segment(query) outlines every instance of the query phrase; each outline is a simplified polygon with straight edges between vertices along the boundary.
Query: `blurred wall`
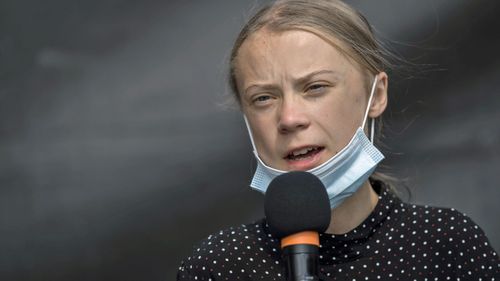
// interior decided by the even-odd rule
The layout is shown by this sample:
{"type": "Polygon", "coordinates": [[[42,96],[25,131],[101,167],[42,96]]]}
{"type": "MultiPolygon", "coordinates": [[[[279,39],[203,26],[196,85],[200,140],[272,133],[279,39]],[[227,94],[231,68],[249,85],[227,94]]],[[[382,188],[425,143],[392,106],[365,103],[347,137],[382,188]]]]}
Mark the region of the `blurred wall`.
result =
{"type": "MultiPolygon", "coordinates": [[[[173,280],[181,259],[191,252],[194,243],[213,232],[231,225],[249,222],[262,216],[262,197],[247,188],[255,165],[241,115],[224,104],[229,97],[225,83],[227,58],[233,41],[244,21],[261,1],[158,1],[104,0],[73,1],[52,0],[48,1],[0,1],[0,280],[173,280]]],[[[395,73],[391,76],[390,107],[386,115],[386,165],[412,188],[412,202],[457,208],[466,213],[485,230],[495,248],[500,249],[499,197],[500,145],[500,69],[499,4],[496,0],[348,1],[363,12],[386,41],[417,66],[418,71],[395,73]]]]}

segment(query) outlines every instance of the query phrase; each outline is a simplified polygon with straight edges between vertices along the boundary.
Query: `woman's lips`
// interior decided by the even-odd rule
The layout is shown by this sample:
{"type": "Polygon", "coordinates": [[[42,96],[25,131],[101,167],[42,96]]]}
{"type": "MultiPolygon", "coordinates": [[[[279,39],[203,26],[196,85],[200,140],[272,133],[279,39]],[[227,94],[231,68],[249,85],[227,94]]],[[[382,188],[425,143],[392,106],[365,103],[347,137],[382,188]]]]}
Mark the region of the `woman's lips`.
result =
{"type": "MultiPolygon", "coordinates": [[[[298,170],[303,171],[311,169],[321,164],[320,159],[324,149],[324,147],[309,147],[307,153],[303,154],[298,154],[297,156],[297,150],[295,150],[296,153],[290,153],[284,158],[287,163],[289,170],[298,170]]],[[[302,148],[301,150],[303,153],[306,148],[302,148]]]]}

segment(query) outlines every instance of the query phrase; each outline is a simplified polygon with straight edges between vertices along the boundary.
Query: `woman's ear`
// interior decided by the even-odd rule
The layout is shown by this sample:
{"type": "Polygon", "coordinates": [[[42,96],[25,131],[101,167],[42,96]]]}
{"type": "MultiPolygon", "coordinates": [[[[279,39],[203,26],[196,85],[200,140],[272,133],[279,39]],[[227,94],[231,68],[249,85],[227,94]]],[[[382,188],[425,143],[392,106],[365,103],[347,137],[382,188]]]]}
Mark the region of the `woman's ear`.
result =
{"type": "Polygon", "coordinates": [[[387,106],[387,102],[388,80],[388,75],[384,72],[382,72],[377,75],[378,80],[374,92],[371,104],[368,115],[371,118],[375,118],[380,116],[385,110],[387,106]]]}

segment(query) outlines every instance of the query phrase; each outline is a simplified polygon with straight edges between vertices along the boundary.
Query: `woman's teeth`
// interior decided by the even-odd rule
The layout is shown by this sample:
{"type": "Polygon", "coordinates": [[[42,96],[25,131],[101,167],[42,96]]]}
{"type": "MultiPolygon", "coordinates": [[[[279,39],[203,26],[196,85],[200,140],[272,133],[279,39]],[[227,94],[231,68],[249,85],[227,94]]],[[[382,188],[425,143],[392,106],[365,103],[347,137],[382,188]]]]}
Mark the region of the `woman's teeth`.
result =
{"type": "Polygon", "coordinates": [[[310,151],[314,150],[314,148],[304,148],[304,149],[296,151],[295,150],[292,154],[294,155],[292,156],[297,156],[308,153],[310,151]]]}
{"type": "Polygon", "coordinates": [[[306,148],[294,151],[290,153],[287,157],[288,159],[293,160],[298,160],[306,158],[311,156],[323,148],[315,147],[308,147],[310,148],[306,148]]]}

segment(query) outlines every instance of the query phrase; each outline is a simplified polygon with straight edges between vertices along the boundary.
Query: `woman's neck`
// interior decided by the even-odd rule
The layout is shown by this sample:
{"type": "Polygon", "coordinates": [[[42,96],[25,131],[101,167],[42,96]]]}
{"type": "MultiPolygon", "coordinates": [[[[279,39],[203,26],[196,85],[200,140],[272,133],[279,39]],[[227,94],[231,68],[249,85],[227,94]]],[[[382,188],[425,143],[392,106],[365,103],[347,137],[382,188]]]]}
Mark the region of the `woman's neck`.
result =
{"type": "Polygon", "coordinates": [[[369,181],[366,181],[361,188],[348,198],[332,211],[332,215],[329,227],[326,231],[326,233],[333,234],[343,234],[352,230],[362,223],[371,213],[374,209],[378,201],[378,195],[373,189],[369,181]]]}

